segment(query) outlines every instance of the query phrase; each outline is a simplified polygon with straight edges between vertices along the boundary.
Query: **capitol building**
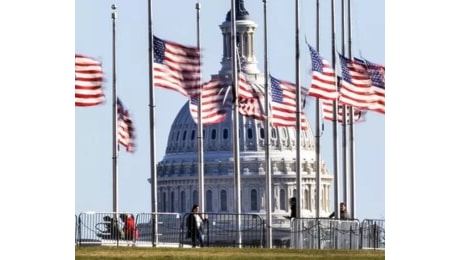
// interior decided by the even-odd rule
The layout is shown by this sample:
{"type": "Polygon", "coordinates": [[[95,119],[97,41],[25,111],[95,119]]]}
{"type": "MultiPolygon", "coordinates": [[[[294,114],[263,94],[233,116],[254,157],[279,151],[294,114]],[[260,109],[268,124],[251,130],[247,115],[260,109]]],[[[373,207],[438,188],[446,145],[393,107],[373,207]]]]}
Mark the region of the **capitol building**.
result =
{"type": "MultiPolygon", "coordinates": [[[[302,130],[300,144],[296,144],[296,129],[292,127],[271,127],[271,134],[265,133],[265,122],[239,115],[239,129],[241,204],[241,213],[260,214],[264,219],[267,211],[266,198],[265,137],[270,139],[270,150],[272,181],[272,215],[274,219],[289,215],[290,210],[288,201],[290,197],[297,197],[296,146],[300,145],[302,208],[302,217],[316,217],[316,170],[315,138],[307,118],[307,130],[302,130]]],[[[171,126],[164,157],[157,163],[157,198],[158,212],[190,212],[192,204],[198,204],[199,182],[197,124],[191,116],[188,102],[186,102],[176,116],[171,126]]],[[[235,183],[234,176],[234,156],[233,113],[230,107],[226,119],[219,124],[203,125],[204,196],[205,206],[200,205],[202,211],[217,213],[236,213],[234,198],[235,183]]],[[[240,56],[241,71],[247,75],[249,81],[263,86],[265,79],[264,74],[260,72],[253,47],[257,24],[250,19],[249,13],[244,7],[243,1],[236,1],[236,23],[238,52],[240,56]]],[[[220,25],[223,41],[223,52],[220,71],[211,77],[214,79],[219,79],[225,84],[232,85],[231,34],[231,12],[229,11],[224,22],[220,25]]],[[[334,179],[322,161],[320,171],[321,180],[320,184],[320,217],[327,217],[331,211],[330,206],[331,187],[334,179]]]]}

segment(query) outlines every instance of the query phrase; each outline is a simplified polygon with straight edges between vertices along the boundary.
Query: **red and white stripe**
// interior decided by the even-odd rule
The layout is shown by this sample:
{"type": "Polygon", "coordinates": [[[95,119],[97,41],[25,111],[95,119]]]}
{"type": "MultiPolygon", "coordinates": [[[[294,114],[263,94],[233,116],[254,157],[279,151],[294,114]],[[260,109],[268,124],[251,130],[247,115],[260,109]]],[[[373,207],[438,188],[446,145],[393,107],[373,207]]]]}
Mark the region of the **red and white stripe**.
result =
{"type": "Polygon", "coordinates": [[[75,54],[75,106],[81,107],[94,106],[105,103],[105,97],[102,88],[103,76],[103,72],[102,67],[100,62],[93,58],[83,55],[79,54],[75,54]]]}

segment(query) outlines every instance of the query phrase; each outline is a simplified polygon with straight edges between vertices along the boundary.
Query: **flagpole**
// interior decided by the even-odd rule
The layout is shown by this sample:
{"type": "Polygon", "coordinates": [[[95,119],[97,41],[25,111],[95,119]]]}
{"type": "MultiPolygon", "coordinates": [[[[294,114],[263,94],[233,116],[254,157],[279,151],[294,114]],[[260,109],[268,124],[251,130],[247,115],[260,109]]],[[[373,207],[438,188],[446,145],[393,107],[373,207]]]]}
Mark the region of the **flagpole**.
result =
{"type": "MultiPolygon", "coordinates": [[[[337,113],[338,109],[336,99],[333,102],[333,147],[334,163],[333,167],[334,173],[334,190],[335,218],[339,219],[340,216],[339,211],[339,185],[338,162],[338,142],[337,133],[338,129],[337,124],[337,113]]],[[[331,0],[331,25],[332,61],[332,68],[335,74],[336,64],[335,41],[335,7],[334,0],[331,0]]],[[[337,88],[337,81],[336,84],[336,90],[337,88]]]]}
{"type": "Polygon", "coordinates": [[[240,172],[240,161],[239,128],[239,119],[238,102],[239,104],[238,95],[238,78],[237,63],[236,61],[237,57],[236,32],[237,34],[236,27],[235,0],[231,0],[231,26],[232,54],[232,69],[234,101],[233,108],[233,135],[234,145],[233,149],[234,159],[234,190],[235,206],[237,214],[238,245],[241,247],[242,240],[240,228],[241,228],[241,201],[240,197],[241,195],[240,172]]]}
{"type": "Polygon", "coordinates": [[[300,77],[300,61],[299,38],[299,0],[296,0],[295,8],[296,8],[295,20],[296,20],[295,40],[296,56],[296,180],[296,189],[297,195],[294,197],[297,197],[296,202],[296,212],[297,218],[302,218],[302,200],[301,183],[302,179],[301,174],[301,164],[300,143],[301,129],[300,125],[301,109],[301,100],[300,77]]]}
{"type": "MultiPolygon", "coordinates": [[[[320,190],[321,186],[321,167],[320,144],[321,131],[320,126],[320,100],[318,97],[316,100],[316,199],[316,218],[319,218],[321,209],[320,206],[321,194],[320,190]]],[[[319,26],[319,19],[320,15],[319,10],[319,0],[316,0],[316,47],[319,54],[320,47],[319,40],[320,35],[319,26]]]]}
{"type": "Polygon", "coordinates": [[[118,168],[117,163],[118,153],[117,144],[118,146],[117,125],[117,97],[116,74],[116,53],[115,38],[116,32],[115,27],[117,15],[116,12],[116,5],[113,3],[111,7],[112,11],[111,15],[112,21],[112,71],[113,96],[112,105],[112,131],[113,135],[112,146],[113,146],[112,153],[112,166],[113,174],[112,172],[113,194],[113,211],[116,215],[118,211],[118,168]]]}
{"type": "MultiPolygon", "coordinates": [[[[347,106],[342,104],[342,159],[343,169],[342,167],[343,175],[343,201],[348,205],[348,189],[347,166],[347,106]]],[[[345,4],[344,0],[341,0],[341,23],[342,35],[341,33],[342,39],[342,53],[345,53],[345,4]]],[[[340,81],[337,82],[340,84],[340,81]]]]}
{"type": "MultiPolygon", "coordinates": [[[[204,160],[203,139],[202,134],[203,130],[202,117],[202,95],[201,76],[200,72],[199,78],[201,91],[200,92],[198,100],[198,129],[197,133],[198,149],[198,171],[199,177],[198,175],[199,191],[199,205],[201,205],[202,210],[200,211],[204,212],[206,208],[205,206],[204,191],[204,160]]],[[[199,24],[200,16],[200,4],[197,0],[195,7],[196,7],[197,27],[197,48],[200,49],[200,22],[199,24]]],[[[212,203],[211,201],[208,203],[212,203]]],[[[200,57],[201,60],[201,54],[200,57]]]]}
{"type": "Polygon", "coordinates": [[[266,131],[265,138],[265,156],[266,192],[265,199],[266,197],[266,231],[267,229],[266,238],[266,248],[272,248],[272,211],[271,213],[272,205],[272,198],[271,194],[272,190],[271,188],[272,184],[270,149],[269,134],[267,133],[271,133],[270,125],[271,111],[269,108],[269,100],[271,100],[271,92],[268,85],[269,76],[268,73],[268,69],[267,30],[267,0],[263,0],[264,6],[264,56],[265,64],[264,62],[265,91],[266,95],[265,100],[265,106],[266,116],[265,127],[266,131]]]}
{"type": "Polygon", "coordinates": [[[149,114],[150,144],[150,156],[151,178],[150,176],[151,184],[151,210],[154,215],[152,218],[152,242],[155,247],[158,243],[158,237],[156,233],[158,229],[157,214],[157,174],[155,154],[156,145],[155,138],[155,126],[154,128],[155,120],[155,97],[154,86],[153,77],[154,79],[153,70],[154,55],[153,48],[153,41],[152,18],[152,0],[148,0],[148,27],[149,65],[149,114]]]}
{"type": "MultiPolygon", "coordinates": [[[[355,193],[355,171],[354,167],[355,159],[355,152],[354,129],[354,109],[351,105],[350,110],[350,133],[349,138],[350,148],[349,146],[350,152],[350,208],[350,217],[355,220],[356,214],[356,208],[355,204],[356,200],[355,193]]],[[[348,37],[349,45],[348,43],[349,50],[348,50],[350,59],[352,56],[352,51],[351,47],[352,41],[351,15],[351,2],[352,1],[348,0],[348,37]]]]}

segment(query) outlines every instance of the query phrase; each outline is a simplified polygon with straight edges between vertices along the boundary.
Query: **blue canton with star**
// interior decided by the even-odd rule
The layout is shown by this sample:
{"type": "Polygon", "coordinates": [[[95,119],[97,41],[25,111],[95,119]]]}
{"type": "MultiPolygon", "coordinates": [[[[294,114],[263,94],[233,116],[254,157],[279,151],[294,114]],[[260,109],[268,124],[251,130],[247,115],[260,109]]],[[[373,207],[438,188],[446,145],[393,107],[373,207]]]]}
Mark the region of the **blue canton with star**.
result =
{"type": "Polygon", "coordinates": [[[162,63],[164,62],[165,54],[165,42],[162,40],[156,37],[154,37],[154,62],[157,63],[162,63]]]}
{"type": "Polygon", "coordinates": [[[275,102],[282,103],[283,101],[283,91],[280,85],[280,81],[275,78],[271,76],[270,75],[271,81],[271,88],[272,100],[275,102]]]}

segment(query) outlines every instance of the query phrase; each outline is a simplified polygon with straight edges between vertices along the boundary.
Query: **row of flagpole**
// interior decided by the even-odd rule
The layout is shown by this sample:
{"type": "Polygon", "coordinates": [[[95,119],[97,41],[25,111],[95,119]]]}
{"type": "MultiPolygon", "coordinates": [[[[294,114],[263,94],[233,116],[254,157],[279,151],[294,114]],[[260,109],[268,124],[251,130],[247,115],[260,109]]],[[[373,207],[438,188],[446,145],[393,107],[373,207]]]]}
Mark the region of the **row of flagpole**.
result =
{"type": "MultiPolygon", "coordinates": [[[[342,104],[342,134],[342,155],[343,161],[342,176],[339,175],[338,141],[337,128],[339,109],[337,101],[333,100],[333,127],[334,175],[334,208],[335,212],[339,212],[340,205],[339,194],[339,189],[340,177],[343,177],[342,196],[342,202],[350,205],[351,218],[355,218],[356,214],[355,178],[354,165],[354,129],[355,115],[353,106],[349,106],[349,130],[348,147],[347,144],[347,106],[342,104]],[[347,146],[349,154],[347,158],[347,146]]],[[[321,185],[320,172],[320,139],[321,135],[320,122],[320,99],[317,97],[316,104],[316,164],[317,168],[316,189],[317,193],[316,208],[316,216],[320,217],[321,201],[321,196],[320,189],[321,185]]],[[[298,110],[296,119],[297,121],[297,134],[296,139],[298,144],[300,142],[299,129],[300,98],[298,60],[299,55],[298,38],[298,3],[296,0],[296,79],[298,90],[297,100],[298,110]]],[[[332,69],[336,72],[335,65],[336,64],[335,57],[335,7],[334,0],[331,0],[331,15],[332,69]]],[[[303,201],[301,191],[300,178],[300,153],[299,146],[297,146],[297,195],[298,199],[296,205],[299,216],[301,216],[301,210],[303,201]]],[[[350,0],[348,0],[348,24],[348,48],[349,58],[352,59],[351,46],[351,5],[350,0]]],[[[342,53],[345,53],[345,5],[344,0],[342,0],[342,53]]],[[[319,1],[317,1],[316,38],[317,51],[319,52],[319,1]]],[[[336,81],[336,88],[338,88],[338,84],[336,81]]],[[[337,219],[340,216],[336,214],[337,219]]]]}
{"type": "MultiPolygon", "coordinates": [[[[238,89],[239,70],[241,66],[237,65],[238,49],[236,42],[237,26],[236,28],[235,0],[231,0],[231,40],[232,62],[233,115],[234,196],[235,208],[238,214],[237,225],[240,230],[241,220],[239,214],[241,214],[241,196],[239,132],[238,89]]],[[[154,70],[153,65],[155,61],[154,50],[154,40],[152,20],[152,0],[148,0],[149,77],[150,161],[151,174],[151,205],[152,213],[156,214],[158,210],[157,201],[157,176],[155,150],[156,145],[155,140],[155,93],[154,70]]],[[[355,202],[354,149],[354,106],[349,106],[350,114],[349,155],[349,169],[347,166],[347,143],[346,135],[347,119],[347,106],[343,103],[342,110],[343,180],[343,191],[342,195],[344,203],[350,201],[351,217],[354,218],[356,209],[355,202]],[[348,185],[350,189],[350,198],[348,198],[348,185]],[[348,169],[350,170],[350,175],[346,174],[348,169]]],[[[268,82],[267,18],[266,20],[267,1],[263,0],[264,6],[264,61],[265,91],[266,95],[265,104],[266,119],[265,124],[266,134],[265,139],[266,195],[265,193],[267,218],[267,247],[271,247],[272,238],[271,221],[271,170],[269,137],[270,133],[270,113],[269,104],[270,90],[268,82]]],[[[112,69],[113,98],[112,102],[113,146],[112,162],[113,168],[113,212],[118,212],[118,186],[117,182],[118,176],[118,169],[117,165],[119,140],[118,136],[119,110],[121,106],[117,96],[116,69],[116,6],[112,4],[112,55],[113,60],[112,69]]],[[[300,138],[301,134],[301,104],[299,32],[299,0],[295,2],[296,22],[296,33],[295,37],[296,57],[296,170],[297,183],[296,194],[297,200],[296,207],[297,217],[302,217],[302,200],[300,138]]],[[[200,88],[198,102],[198,166],[199,202],[202,208],[206,209],[204,195],[204,167],[202,110],[201,71],[198,79],[200,88]]],[[[315,137],[316,151],[316,217],[320,217],[322,195],[320,177],[321,168],[320,145],[321,132],[320,123],[320,98],[316,99],[316,132],[315,137]]],[[[338,173],[338,145],[337,128],[339,109],[336,99],[333,103],[333,116],[334,188],[334,206],[335,212],[339,212],[339,183],[340,177],[338,173]]],[[[335,9],[334,0],[331,0],[331,18],[332,68],[335,78],[335,9]]],[[[351,60],[351,11],[350,0],[348,0],[348,52],[351,60]]],[[[196,4],[197,32],[197,48],[201,50],[200,41],[200,4],[198,0],[196,4]]],[[[316,48],[319,53],[319,0],[316,0],[316,48]]],[[[344,0],[342,0],[342,53],[345,54],[345,25],[344,17],[345,7],[344,0]]],[[[152,218],[152,241],[157,244],[158,238],[155,232],[158,224],[155,218],[152,218]]],[[[241,235],[239,231],[239,245],[241,245],[241,235]]],[[[238,6],[242,7],[242,1],[238,1],[238,6]]],[[[336,90],[339,84],[336,80],[335,84],[336,90]]],[[[340,214],[336,214],[337,219],[340,214]]]]}

